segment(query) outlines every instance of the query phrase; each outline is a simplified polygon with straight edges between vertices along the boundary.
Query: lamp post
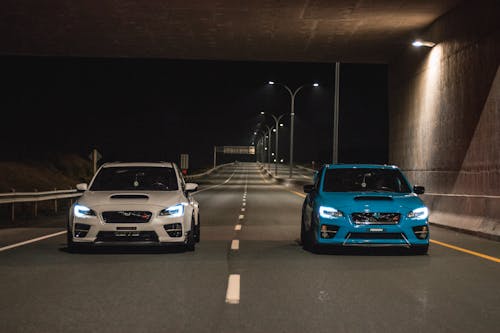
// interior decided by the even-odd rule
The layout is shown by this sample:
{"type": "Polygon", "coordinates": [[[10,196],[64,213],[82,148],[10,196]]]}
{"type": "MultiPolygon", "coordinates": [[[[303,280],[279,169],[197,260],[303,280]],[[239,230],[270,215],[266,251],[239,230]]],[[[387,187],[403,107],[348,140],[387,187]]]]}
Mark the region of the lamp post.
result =
{"type": "Polygon", "coordinates": [[[276,117],[275,115],[271,114],[271,115],[275,121],[275,130],[276,134],[275,141],[275,176],[279,175],[278,174],[278,166],[277,164],[279,160],[279,141],[278,143],[279,135],[279,129],[280,125],[279,122],[281,119],[285,114],[281,114],[280,116],[276,117]]]}
{"type": "MultiPolygon", "coordinates": [[[[304,84],[299,87],[293,91],[286,85],[281,83],[277,83],[273,81],[269,81],[268,84],[273,85],[277,84],[277,85],[281,86],[286,89],[286,90],[290,95],[291,100],[290,127],[290,153],[289,174],[289,178],[293,178],[293,155],[294,145],[293,147],[294,141],[294,120],[295,114],[294,110],[295,98],[299,91],[305,87],[312,84],[304,84]]],[[[320,85],[317,83],[313,83],[312,86],[317,87],[320,85]]]]}

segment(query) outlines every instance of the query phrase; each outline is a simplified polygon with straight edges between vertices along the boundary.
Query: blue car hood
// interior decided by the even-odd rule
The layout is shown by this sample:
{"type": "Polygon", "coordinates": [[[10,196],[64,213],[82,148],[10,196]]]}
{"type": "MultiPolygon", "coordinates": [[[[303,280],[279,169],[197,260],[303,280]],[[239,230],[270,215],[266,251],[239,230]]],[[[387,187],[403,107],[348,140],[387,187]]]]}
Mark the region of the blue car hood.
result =
{"type": "Polygon", "coordinates": [[[340,210],[345,213],[362,212],[396,212],[404,214],[416,208],[424,206],[424,204],[420,198],[418,198],[416,194],[410,193],[366,192],[324,192],[317,198],[319,205],[332,207],[340,210]]]}

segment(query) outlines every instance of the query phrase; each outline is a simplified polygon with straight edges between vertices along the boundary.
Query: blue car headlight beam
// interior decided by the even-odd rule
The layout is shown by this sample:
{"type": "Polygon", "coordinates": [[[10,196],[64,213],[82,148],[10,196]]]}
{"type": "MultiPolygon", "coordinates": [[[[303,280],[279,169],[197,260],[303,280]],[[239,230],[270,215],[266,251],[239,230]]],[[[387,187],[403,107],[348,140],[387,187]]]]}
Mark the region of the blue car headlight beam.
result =
{"type": "Polygon", "coordinates": [[[427,219],[429,215],[429,211],[427,207],[419,207],[421,208],[417,208],[409,212],[407,215],[408,218],[419,220],[423,220],[427,219]]]}
{"type": "Polygon", "coordinates": [[[92,216],[96,216],[95,212],[91,209],[83,205],[77,204],[74,207],[74,216],[80,218],[87,218],[92,216]]]}
{"type": "Polygon", "coordinates": [[[322,206],[319,207],[319,212],[320,216],[324,218],[331,219],[339,218],[344,216],[342,212],[332,207],[322,206]]]}
{"type": "Polygon", "coordinates": [[[179,217],[184,215],[184,204],[180,203],[164,209],[165,210],[160,211],[159,215],[162,216],[175,217],[179,217]]]}

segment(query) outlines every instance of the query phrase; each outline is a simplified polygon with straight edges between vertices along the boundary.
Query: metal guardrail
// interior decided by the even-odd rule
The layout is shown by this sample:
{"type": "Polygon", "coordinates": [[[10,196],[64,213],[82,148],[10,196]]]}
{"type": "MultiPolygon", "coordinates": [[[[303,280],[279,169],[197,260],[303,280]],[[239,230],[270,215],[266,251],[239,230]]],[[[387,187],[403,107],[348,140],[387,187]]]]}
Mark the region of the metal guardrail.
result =
{"type": "MultiPolygon", "coordinates": [[[[33,214],[36,218],[38,211],[38,202],[45,201],[54,200],[54,212],[58,212],[58,204],[57,200],[66,199],[73,199],[81,196],[83,192],[80,192],[75,189],[71,189],[67,190],[60,190],[36,192],[16,192],[0,193],[0,204],[11,204],[11,220],[15,221],[15,203],[25,203],[30,202],[34,203],[33,208],[33,214]]],[[[190,175],[185,178],[189,179],[196,179],[210,174],[221,167],[233,164],[234,163],[226,163],[218,166],[200,174],[190,175]]]]}
{"type": "Polygon", "coordinates": [[[0,204],[11,203],[33,202],[37,202],[41,201],[61,199],[73,198],[81,196],[83,194],[75,189],[71,189],[69,190],[58,190],[54,191],[34,192],[18,192],[4,193],[0,193],[0,204]]]}
{"type": "Polygon", "coordinates": [[[185,177],[187,180],[200,178],[204,176],[206,176],[210,174],[216,170],[225,166],[232,165],[234,164],[234,162],[232,163],[228,163],[219,165],[214,168],[210,169],[205,172],[199,174],[189,175],[185,177]]]}

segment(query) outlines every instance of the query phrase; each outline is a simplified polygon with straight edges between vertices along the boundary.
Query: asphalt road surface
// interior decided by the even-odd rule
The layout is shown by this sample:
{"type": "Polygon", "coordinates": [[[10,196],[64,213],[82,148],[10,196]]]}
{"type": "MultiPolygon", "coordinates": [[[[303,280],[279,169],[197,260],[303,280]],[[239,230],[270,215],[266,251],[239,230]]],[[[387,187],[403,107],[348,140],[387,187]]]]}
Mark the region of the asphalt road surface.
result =
{"type": "Polygon", "coordinates": [[[304,251],[298,241],[303,195],[289,186],[277,184],[262,174],[257,164],[239,163],[224,168],[200,181],[200,191],[195,195],[201,206],[202,238],[194,253],[176,250],[122,249],[103,250],[74,254],[66,252],[64,219],[59,218],[39,226],[0,230],[0,332],[312,332],[498,332],[500,325],[500,243],[435,227],[431,228],[433,242],[428,255],[417,256],[401,251],[375,249],[337,254],[329,253],[318,255],[304,251]],[[53,236],[25,244],[20,243],[45,235],[53,236]]]}

